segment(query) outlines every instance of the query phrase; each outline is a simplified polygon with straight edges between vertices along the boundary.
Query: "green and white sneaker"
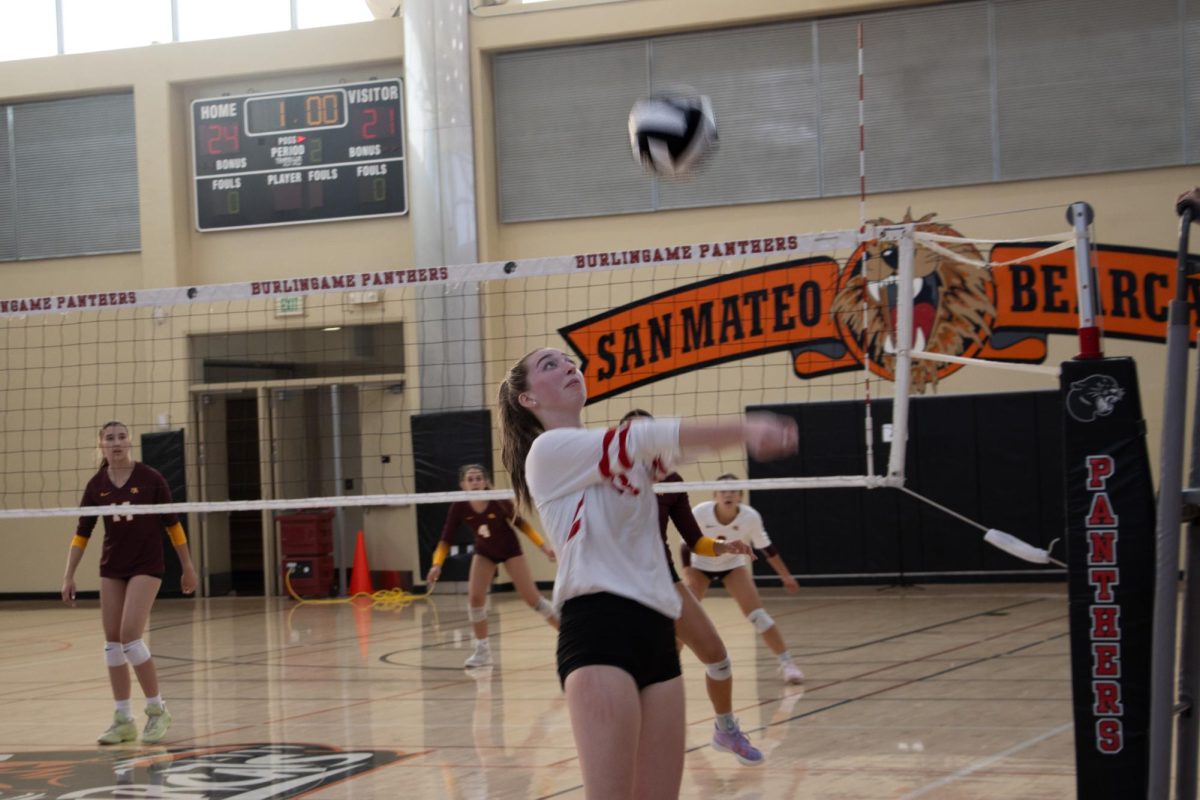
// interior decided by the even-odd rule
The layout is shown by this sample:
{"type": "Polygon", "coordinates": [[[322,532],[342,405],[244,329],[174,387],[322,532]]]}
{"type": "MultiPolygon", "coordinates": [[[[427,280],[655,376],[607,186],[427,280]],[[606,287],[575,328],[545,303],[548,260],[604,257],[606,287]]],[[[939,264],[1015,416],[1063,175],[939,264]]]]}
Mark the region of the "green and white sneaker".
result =
{"type": "Polygon", "coordinates": [[[113,722],[106,731],[97,738],[97,742],[102,745],[118,744],[129,741],[134,741],[137,737],[137,730],[133,718],[122,714],[118,712],[114,712],[113,722]]]}
{"type": "Polygon", "coordinates": [[[171,715],[165,705],[149,704],[145,709],[148,718],[143,731],[141,739],[143,743],[148,744],[158,743],[164,738],[170,726],[172,719],[171,715]]]}

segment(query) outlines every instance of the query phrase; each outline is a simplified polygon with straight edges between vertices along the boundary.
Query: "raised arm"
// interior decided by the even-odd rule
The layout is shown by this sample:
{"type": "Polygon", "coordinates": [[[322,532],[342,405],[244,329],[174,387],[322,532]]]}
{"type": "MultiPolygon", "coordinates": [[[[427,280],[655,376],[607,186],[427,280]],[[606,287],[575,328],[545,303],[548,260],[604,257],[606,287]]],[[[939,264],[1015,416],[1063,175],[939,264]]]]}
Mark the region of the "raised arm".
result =
{"type": "Polygon", "coordinates": [[[794,420],[767,412],[752,412],[741,419],[714,421],[684,420],[679,426],[679,446],[685,456],[721,449],[744,443],[751,456],[759,460],[770,460],[784,457],[796,452],[798,448],[798,428],[794,420]]]}

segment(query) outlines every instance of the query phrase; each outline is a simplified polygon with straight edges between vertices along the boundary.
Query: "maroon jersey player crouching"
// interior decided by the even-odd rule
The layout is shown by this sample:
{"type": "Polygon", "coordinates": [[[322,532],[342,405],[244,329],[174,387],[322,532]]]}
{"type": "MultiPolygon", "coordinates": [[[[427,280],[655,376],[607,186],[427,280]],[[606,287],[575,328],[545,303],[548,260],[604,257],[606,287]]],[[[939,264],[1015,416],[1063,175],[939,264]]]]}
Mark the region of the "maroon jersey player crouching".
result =
{"type": "MultiPolygon", "coordinates": [[[[487,612],[487,592],[499,565],[503,564],[517,592],[529,606],[543,616],[552,627],[558,629],[558,618],[549,602],[538,591],[515,533],[518,528],[554,562],[554,552],[530,524],[516,513],[513,503],[508,500],[455,501],[448,511],[439,543],[432,557],[432,565],[427,575],[427,583],[434,584],[440,577],[442,565],[449,552],[454,532],[465,523],[474,533],[474,548],[468,580],[468,616],[474,634],[474,650],[463,665],[467,668],[490,666],[492,662],[488,633],[487,612]]],[[[479,464],[466,464],[459,469],[459,484],[462,491],[485,491],[492,487],[485,467],[479,464]]]]}
{"type": "MultiPolygon", "coordinates": [[[[127,665],[131,665],[146,698],[147,721],[141,737],[144,744],[162,741],[172,720],[161,695],[152,655],[142,637],[165,570],[162,536],[165,527],[182,565],[181,589],[186,595],[194,592],[198,580],[191,561],[183,529],[174,514],[121,514],[122,507],[171,503],[170,490],[163,476],[151,467],[132,460],[129,430],[122,422],[111,421],[99,430],[100,469],[87,484],[80,506],[114,508],[102,516],[105,530],[100,565],[100,594],[102,622],[106,640],[105,657],[116,708],[112,725],[97,739],[100,744],[117,744],[138,738],[131,707],[131,681],[127,665]]],[[[81,516],[70,546],[61,594],[64,602],[74,607],[76,594],[75,573],[97,521],[97,516],[81,516]]]]}

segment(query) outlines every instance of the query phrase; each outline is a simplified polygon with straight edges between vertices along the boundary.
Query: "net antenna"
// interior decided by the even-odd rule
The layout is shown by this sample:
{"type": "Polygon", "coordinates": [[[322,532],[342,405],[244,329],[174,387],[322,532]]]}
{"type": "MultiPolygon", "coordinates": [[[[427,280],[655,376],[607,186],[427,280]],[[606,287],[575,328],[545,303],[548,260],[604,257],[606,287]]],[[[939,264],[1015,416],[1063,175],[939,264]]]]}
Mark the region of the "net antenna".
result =
{"type": "MultiPolygon", "coordinates": [[[[913,296],[902,288],[913,285],[915,250],[912,225],[894,231],[885,231],[883,235],[897,231],[900,268],[897,296],[898,303],[896,324],[892,326],[892,334],[897,350],[894,374],[893,446],[890,451],[886,479],[876,483],[874,451],[874,423],[871,399],[872,358],[869,343],[869,304],[864,293],[861,350],[863,354],[865,470],[869,486],[887,485],[892,486],[969,524],[985,531],[984,541],[1022,560],[1043,564],[1052,562],[1065,568],[1064,563],[1050,557],[1047,551],[1032,546],[1010,534],[981,525],[905,487],[903,482],[908,428],[908,400],[911,388],[911,359],[923,357],[960,363],[971,360],[913,350],[913,296]]],[[[860,20],[856,29],[859,192],[860,234],[867,231],[866,119],[865,110],[865,45],[864,24],[860,20]]],[[[1091,325],[1089,293],[1086,314],[1081,303],[1081,317],[1090,321],[1080,323],[1081,353],[1098,349],[1098,328],[1088,328],[1089,334],[1085,339],[1084,325],[1091,325]]],[[[1085,235],[1092,218],[1091,209],[1084,204],[1075,204],[1086,207],[1086,222],[1082,210],[1072,206],[1067,218],[1076,225],[1076,236],[1085,235]]],[[[863,282],[870,280],[867,273],[868,257],[864,250],[860,265],[863,282]]],[[[1077,263],[1087,264],[1088,254],[1086,248],[1077,248],[1077,263]]],[[[1091,290],[1080,285],[1080,297],[1091,290]]]]}
{"type": "MultiPolygon", "coordinates": [[[[857,49],[857,103],[859,136],[858,140],[860,233],[865,233],[867,226],[866,202],[867,198],[866,157],[864,35],[864,25],[861,21],[856,25],[857,49]]],[[[863,337],[861,348],[863,353],[864,399],[864,436],[866,451],[866,474],[871,478],[875,477],[874,456],[874,424],[871,403],[871,357],[868,342],[869,320],[869,306],[864,293],[863,306],[863,337]]],[[[868,280],[866,251],[861,261],[862,278],[864,282],[868,280]]]]}

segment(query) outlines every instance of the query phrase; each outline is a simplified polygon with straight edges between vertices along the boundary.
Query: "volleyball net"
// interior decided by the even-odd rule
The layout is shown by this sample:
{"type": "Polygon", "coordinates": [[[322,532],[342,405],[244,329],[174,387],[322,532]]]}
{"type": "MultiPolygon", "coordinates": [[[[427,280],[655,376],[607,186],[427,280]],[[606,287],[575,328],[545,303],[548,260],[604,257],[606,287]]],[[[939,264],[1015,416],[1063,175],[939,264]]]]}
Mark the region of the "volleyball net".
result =
{"type": "MultiPolygon", "coordinates": [[[[740,478],[721,487],[757,490],[845,487],[904,488],[910,397],[934,392],[955,371],[989,364],[1034,375],[1053,372],[1044,350],[1017,337],[999,344],[997,299],[1023,285],[1005,271],[1072,262],[1071,250],[1087,254],[1086,230],[1052,229],[1031,235],[1027,223],[1008,225],[1014,235],[972,240],[934,219],[907,219],[848,230],[617,249],[556,257],[258,280],[231,284],[61,294],[0,300],[0,401],[3,405],[2,519],[76,516],[83,486],[96,469],[97,430],[106,420],[122,420],[143,449],[134,456],[156,467],[145,448],[159,449],[189,498],[168,508],[184,514],[329,508],[393,508],[463,499],[462,492],[419,491],[421,466],[440,450],[438,442],[414,447],[414,422],[434,413],[487,412],[493,432],[473,461],[499,464],[494,408],[495,391],[509,366],[536,347],[558,347],[577,358],[590,390],[585,425],[612,425],[634,407],[661,417],[722,417],[761,407],[782,411],[820,402],[853,406],[862,427],[837,450],[836,467],[751,478],[745,453],[723,452],[680,467],[687,482],[659,488],[709,493],[726,472],[740,478]]],[[[475,498],[511,496],[499,474],[495,491],[475,498]]],[[[989,218],[988,231],[1005,231],[1005,218],[989,218]]]]}

